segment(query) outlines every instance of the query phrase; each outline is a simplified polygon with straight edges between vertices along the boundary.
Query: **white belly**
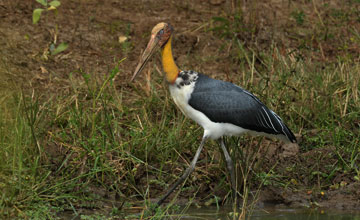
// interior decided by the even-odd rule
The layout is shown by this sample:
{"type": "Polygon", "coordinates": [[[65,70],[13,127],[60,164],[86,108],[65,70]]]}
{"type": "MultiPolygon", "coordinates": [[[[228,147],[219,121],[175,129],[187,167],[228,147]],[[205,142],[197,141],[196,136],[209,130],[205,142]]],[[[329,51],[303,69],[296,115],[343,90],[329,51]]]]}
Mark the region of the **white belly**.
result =
{"type": "Polygon", "coordinates": [[[240,135],[248,130],[232,124],[228,123],[222,123],[212,122],[206,115],[199,111],[191,107],[188,103],[192,92],[194,88],[194,83],[186,86],[182,86],[180,89],[174,85],[170,85],[169,88],[172,97],[175,103],[183,113],[185,115],[190,118],[196,122],[204,128],[204,135],[212,139],[217,139],[225,135],[230,136],[236,135],[236,136],[240,135]]]}

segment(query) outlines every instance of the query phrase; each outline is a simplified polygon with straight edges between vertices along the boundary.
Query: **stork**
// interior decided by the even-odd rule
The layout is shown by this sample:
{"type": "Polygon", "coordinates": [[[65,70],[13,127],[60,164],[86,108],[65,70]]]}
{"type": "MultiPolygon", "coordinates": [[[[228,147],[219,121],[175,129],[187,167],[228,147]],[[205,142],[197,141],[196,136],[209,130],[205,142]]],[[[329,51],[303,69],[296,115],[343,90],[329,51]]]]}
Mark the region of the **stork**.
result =
{"type": "Polygon", "coordinates": [[[165,200],[175,189],[179,184],[183,183],[186,179],[194,170],[200,154],[207,139],[219,140],[220,146],[224,154],[225,159],[230,175],[232,193],[236,196],[234,169],[232,160],[224,143],[223,136],[237,136],[247,133],[254,135],[272,136],[287,142],[296,142],[296,138],[292,132],[277,114],[268,108],[254,95],[248,91],[232,83],[213,79],[195,71],[187,71],[179,69],[175,62],[173,57],[171,44],[174,29],[170,24],[162,22],[156,25],[152,30],[150,40],[132,76],[131,81],[141,72],[150,58],[159,47],[161,51],[162,63],[165,76],[172,97],[175,103],[185,116],[190,118],[203,127],[204,131],[201,142],[190,165],[183,174],[158,201],[157,204],[161,205],[165,200]]]}

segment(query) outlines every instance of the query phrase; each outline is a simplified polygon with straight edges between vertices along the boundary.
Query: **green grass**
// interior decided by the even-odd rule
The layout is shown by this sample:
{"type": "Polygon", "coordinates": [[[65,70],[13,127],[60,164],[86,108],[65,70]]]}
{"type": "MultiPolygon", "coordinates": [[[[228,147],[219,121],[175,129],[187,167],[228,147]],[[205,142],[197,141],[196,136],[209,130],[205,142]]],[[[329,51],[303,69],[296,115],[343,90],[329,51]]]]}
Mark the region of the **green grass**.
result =
{"type": "MultiPolygon", "coordinates": [[[[70,77],[72,87],[68,94],[57,97],[45,98],[34,94],[29,97],[19,94],[7,97],[6,102],[2,101],[1,122],[1,174],[3,195],[1,199],[2,216],[54,217],[54,213],[64,210],[74,210],[82,208],[100,207],[98,201],[110,202],[115,207],[157,197],[159,191],[152,188],[166,189],[181,173],[187,166],[185,161],[190,162],[202,134],[202,129],[184,117],[175,107],[162,83],[162,77],[156,75],[150,85],[149,96],[144,95],[145,91],[133,87],[128,91],[116,89],[112,80],[118,72],[116,68],[104,78],[93,78],[90,74],[74,73],[70,77]],[[117,203],[98,195],[98,191],[116,195],[118,199],[117,203]]],[[[278,53],[274,56],[265,54],[263,64],[266,68],[276,70],[273,74],[264,76],[251,82],[251,75],[236,80],[256,94],[283,117],[293,130],[303,135],[300,143],[301,151],[305,152],[320,148],[334,147],[334,152],[328,156],[337,160],[335,164],[320,169],[322,161],[310,168],[298,167],[289,172],[282,172],[275,167],[267,170],[260,165],[249,174],[248,165],[253,163],[249,158],[245,160],[243,153],[255,145],[247,137],[235,142],[229,141],[228,145],[242,150],[233,152],[234,161],[246,161],[238,166],[238,185],[243,187],[242,192],[262,183],[286,185],[292,178],[301,183],[301,175],[311,176],[310,182],[317,183],[317,178],[321,178],[320,188],[332,185],[334,172],[341,172],[359,176],[359,169],[356,165],[359,160],[359,142],[360,136],[356,122],[360,116],[358,99],[359,65],[339,62],[321,69],[301,61],[297,62],[278,53]],[[243,175],[248,176],[247,182],[242,186],[243,175]],[[265,173],[258,181],[257,174],[265,173]]],[[[215,142],[209,142],[204,153],[207,157],[201,159],[198,165],[200,169],[186,183],[182,193],[197,191],[196,186],[210,183],[219,173],[226,178],[218,184],[229,186],[224,162],[213,157],[218,148],[215,142]]]]}
{"type": "MultiPolygon", "coordinates": [[[[151,199],[156,198],[180,176],[191,160],[202,136],[202,129],[193,122],[185,118],[172,101],[162,76],[153,68],[151,82],[138,81],[119,88],[115,82],[123,70],[116,66],[103,76],[79,71],[69,73],[67,89],[57,94],[44,94],[37,91],[3,90],[0,102],[0,189],[2,193],[0,200],[0,218],[32,218],[55,219],[59,213],[67,212],[84,219],[93,219],[106,217],[123,218],[132,212],[131,207],[152,208],[151,199]],[[87,214],[84,210],[98,209],[99,215],[87,214]]],[[[300,156],[302,161],[279,164],[271,159],[258,157],[268,143],[260,138],[241,137],[227,139],[228,147],[232,148],[231,155],[236,163],[238,190],[243,193],[246,204],[251,208],[251,191],[268,185],[287,188],[297,183],[300,189],[324,190],[341,186],[335,176],[342,175],[353,181],[360,181],[360,142],[359,120],[360,116],[360,70],[359,57],[347,46],[351,43],[359,43],[359,33],[350,27],[348,38],[340,38],[331,22],[341,24],[354,19],[355,12],[346,13],[341,9],[330,9],[324,6],[318,10],[329,11],[332,19],[310,23],[306,10],[296,9],[289,16],[293,19],[296,42],[291,49],[284,50],[279,42],[268,43],[266,49],[259,49],[256,44],[244,43],[243,39],[254,39],[258,26],[256,17],[246,24],[243,15],[216,17],[210,23],[212,27],[202,32],[222,40],[221,54],[227,49],[227,59],[232,59],[231,68],[237,70],[229,79],[254,93],[268,106],[280,115],[295,133],[299,134],[300,156]],[[337,56],[319,58],[322,48],[313,45],[314,39],[331,50],[334,39],[339,39],[337,56]],[[299,27],[307,29],[306,36],[301,38],[296,35],[299,27]],[[233,33],[244,33],[250,37],[238,36],[233,33]]],[[[149,213],[139,209],[144,219],[159,218],[181,212],[175,204],[180,194],[191,201],[209,185],[215,190],[202,199],[211,204],[222,205],[216,192],[225,189],[225,203],[231,203],[230,188],[227,171],[216,142],[208,141],[196,169],[169,205],[149,213]]],[[[124,49],[128,53],[133,49],[130,43],[124,49]]]]}
{"type": "Polygon", "coordinates": [[[26,216],[30,215],[35,217],[39,215],[49,217],[53,216],[56,211],[60,211],[62,208],[48,207],[47,204],[42,202],[42,199],[37,192],[42,190],[43,187],[47,187],[45,181],[49,174],[48,170],[42,168],[41,163],[41,153],[42,149],[39,149],[32,134],[32,124],[29,122],[24,114],[22,104],[24,103],[22,95],[14,94],[14,96],[9,95],[5,95],[1,105],[0,138],[1,136],[0,144],[2,148],[0,155],[1,161],[0,163],[1,171],[0,175],[2,196],[0,202],[1,216],[11,216],[15,211],[20,216],[26,216]]]}

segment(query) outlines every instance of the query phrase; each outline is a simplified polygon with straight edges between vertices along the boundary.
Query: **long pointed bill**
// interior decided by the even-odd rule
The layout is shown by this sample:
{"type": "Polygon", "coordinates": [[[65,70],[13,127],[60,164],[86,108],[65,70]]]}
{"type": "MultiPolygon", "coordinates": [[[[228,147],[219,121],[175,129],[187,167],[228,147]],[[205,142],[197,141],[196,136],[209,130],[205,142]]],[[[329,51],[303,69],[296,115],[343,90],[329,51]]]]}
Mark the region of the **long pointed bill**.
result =
{"type": "Polygon", "coordinates": [[[150,41],[149,41],[147,46],[141,57],[139,62],[135,70],[131,79],[132,82],[138,74],[139,73],[142,71],[149,59],[156,50],[158,46],[159,38],[156,37],[156,35],[152,35],[150,41]]]}

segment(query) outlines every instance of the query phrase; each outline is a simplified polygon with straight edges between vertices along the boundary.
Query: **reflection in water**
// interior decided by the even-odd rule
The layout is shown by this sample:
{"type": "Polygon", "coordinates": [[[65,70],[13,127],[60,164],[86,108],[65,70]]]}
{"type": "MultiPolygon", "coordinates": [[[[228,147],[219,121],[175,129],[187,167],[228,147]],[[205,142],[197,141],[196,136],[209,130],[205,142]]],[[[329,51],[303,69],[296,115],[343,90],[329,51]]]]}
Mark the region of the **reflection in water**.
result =
{"type": "MultiPolygon", "coordinates": [[[[253,212],[251,217],[245,218],[252,220],[360,220],[360,211],[352,211],[330,210],[322,209],[318,208],[317,210],[311,209],[283,209],[267,208],[265,209],[258,209],[253,212]]],[[[196,219],[223,220],[232,219],[232,211],[230,207],[221,207],[218,211],[216,207],[209,206],[211,207],[203,207],[201,208],[191,207],[187,210],[185,215],[180,219],[196,219]]]]}

